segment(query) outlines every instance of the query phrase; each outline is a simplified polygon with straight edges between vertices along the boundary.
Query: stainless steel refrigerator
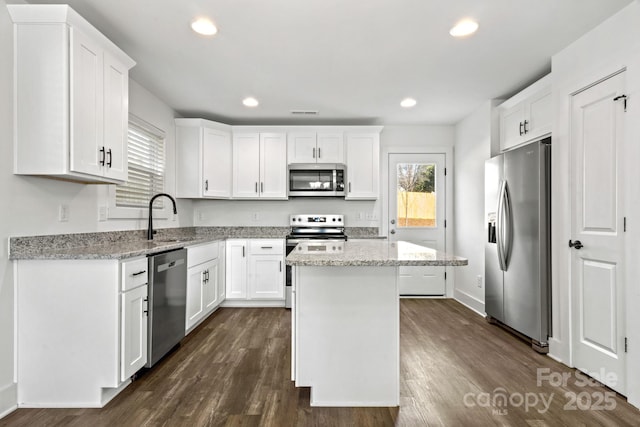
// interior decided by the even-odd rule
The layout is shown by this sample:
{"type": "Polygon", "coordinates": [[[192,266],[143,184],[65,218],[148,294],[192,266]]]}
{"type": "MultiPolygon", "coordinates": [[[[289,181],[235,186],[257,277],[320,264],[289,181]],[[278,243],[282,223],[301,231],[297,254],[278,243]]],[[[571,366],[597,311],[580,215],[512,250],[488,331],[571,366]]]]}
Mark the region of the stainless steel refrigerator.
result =
{"type": "Polygon", "coordinates": [[[547,352],[551,325],[550,277],[551,253],[550,238],[551,138],[531,143],[487,160],[485,166],[485,309],[488,320],[497,322],[530,339],[535,350],[542,352],[547,352]]]}

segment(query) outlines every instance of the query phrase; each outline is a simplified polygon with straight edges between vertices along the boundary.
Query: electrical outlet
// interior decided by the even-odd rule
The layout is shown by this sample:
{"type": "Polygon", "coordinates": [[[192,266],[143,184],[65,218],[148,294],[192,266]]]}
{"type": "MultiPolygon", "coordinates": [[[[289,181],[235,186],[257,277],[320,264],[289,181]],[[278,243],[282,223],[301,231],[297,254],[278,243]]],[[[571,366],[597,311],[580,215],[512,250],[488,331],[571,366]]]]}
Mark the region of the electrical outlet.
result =
{"type": "Polygon", "coordinates": [[[482,288],[483,284],[483,279],[482,275],[477,275],[477,286],[480,288],[482,288]]]}
{"type": "Polygon", "coordinates": [[[358,212],[358,220],[364,220],[365,218],[365,213],[363,212],[358,212]]]}
{"type": "Polygon", "coordinates": [[[252,220],[255,221],[259,221],[260,219],[260,214],[258,212],[254,212],[252,215],[252,220]]]}
{"type": "Polygon", "coordinates": [[[203,211],[198,211],[198,216],[197,216],[199,221],[201,221],[205,220],[205,215],[203,211]]]}
{"type": "Polygon", "coordinates": [[[59,207],[58,218],[59,222],[68,222],[69,218],[69,206],[64,204],[60,204],[59,207]]]}
{"type": "Polygon", "coordinates": [[[100,206],[98,212],[98,220],[101,221],[107,221],[108,217],[108,207],[106,206],[100,206]]]}

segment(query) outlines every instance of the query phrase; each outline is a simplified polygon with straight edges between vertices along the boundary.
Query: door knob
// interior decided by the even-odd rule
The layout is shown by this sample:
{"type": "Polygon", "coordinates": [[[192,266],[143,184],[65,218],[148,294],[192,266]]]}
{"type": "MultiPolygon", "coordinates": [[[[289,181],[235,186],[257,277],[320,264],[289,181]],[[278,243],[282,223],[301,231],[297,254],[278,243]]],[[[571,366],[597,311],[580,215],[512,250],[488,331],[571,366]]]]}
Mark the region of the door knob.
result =
{"type": "Polygon", "coordinates": [[[392,234],[395,234],[396,232],[396,231],[392,229],[391,231],[390,229],[390,233],[392,234]]]}
{"type": "Polygon", "coordinates": [[[576,241],[569,240],[569,247],[572,247],[579,250],[579,249],[583,248],[583,245],[580,240],[576,240],[576,241]]]}
{"type": "Polygon", "coordinates": [[[395,219],[393,219],[389,222],[392,224],[395,224],[396,223],[395,219]]]}

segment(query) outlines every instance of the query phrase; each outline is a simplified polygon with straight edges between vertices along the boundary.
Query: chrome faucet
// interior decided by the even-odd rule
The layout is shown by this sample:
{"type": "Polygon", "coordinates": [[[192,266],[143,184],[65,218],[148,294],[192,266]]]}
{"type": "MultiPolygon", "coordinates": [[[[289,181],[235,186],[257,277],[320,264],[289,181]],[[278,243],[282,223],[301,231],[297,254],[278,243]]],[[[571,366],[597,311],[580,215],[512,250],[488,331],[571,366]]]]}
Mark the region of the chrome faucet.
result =
{"type": "Polygon", "coordinates": [[[152,206],[155,199],[161,196],[166,196],[172,201],[173,205],[173,213],[177,215],[177,210],[176,203],[175,199],[170,195],[165,193],[160,193],[153,196],[150,200],[149,205],[148,221],[147,240],[153,240],[153,235],[156,233],[153,229],[152,212],[152,206]]]}

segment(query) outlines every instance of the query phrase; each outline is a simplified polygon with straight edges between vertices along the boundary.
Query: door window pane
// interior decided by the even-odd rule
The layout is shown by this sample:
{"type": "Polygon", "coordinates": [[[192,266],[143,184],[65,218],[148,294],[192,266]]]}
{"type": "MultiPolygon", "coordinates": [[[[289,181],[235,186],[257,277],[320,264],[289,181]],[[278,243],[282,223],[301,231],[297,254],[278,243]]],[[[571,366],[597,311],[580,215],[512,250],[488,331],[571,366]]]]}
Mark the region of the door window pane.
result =
{"type": "Polygon", "coordinates": [[[397,226],[401,228],[404,227],[436,227],[436,195],[435,188],[436,164],[400,163],[397,168],[397,226]]]}

